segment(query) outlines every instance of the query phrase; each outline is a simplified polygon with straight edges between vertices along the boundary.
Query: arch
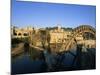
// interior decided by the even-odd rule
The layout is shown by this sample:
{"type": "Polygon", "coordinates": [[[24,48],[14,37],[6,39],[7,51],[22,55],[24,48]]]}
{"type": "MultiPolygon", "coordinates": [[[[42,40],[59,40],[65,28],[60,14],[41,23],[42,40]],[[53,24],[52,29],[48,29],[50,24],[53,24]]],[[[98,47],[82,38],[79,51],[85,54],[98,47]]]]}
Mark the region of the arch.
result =
{"type": "Polygon", "coordinates": [[[28,36],[28,33],[24,33],[23,36],[28,36]]]}
{"type": "Polygon", "coordinates": [[[78,36],[76,35],[83,34],[86,32],[92,33],[95,37],[96,39],[96,32],[95,28],[91,27],[93,26],[86,25],[83,25],[79,26],[75,28],[74,28],[72,36],[68,42],[66,42],[66,45],[65,49],[68,50],[73,41],[75,41],[75,37],[76,37],[78,36]]]}
{"type": "Polygon", "coordinates": [[[18,36],[21,36],[23,34],[19,33],[18,32],[18,36]]]}
{"type": "Polygon", "coordinates": [[[84,31],[88,30],[88,32],[93,32],[95,34],[96,31],[95,28],[91,27],[93,26],[85,25],[81,25],[83,26],[79,26],[75,28],[74,28],[73,32],[76,32],[77,33],[81,31],[79,30],[84,31]]]}
{"type": "Polygon", "coordinates": [[[14,36],[17,36],[17,33],[14,33],[14,36]]]}

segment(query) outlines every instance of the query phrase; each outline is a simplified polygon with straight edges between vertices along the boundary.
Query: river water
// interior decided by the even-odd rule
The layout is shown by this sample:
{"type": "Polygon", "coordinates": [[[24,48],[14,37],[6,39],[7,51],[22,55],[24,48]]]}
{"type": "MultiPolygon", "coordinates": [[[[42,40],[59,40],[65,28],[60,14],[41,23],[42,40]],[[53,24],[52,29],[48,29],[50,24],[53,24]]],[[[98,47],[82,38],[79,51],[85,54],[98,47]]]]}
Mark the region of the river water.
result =
{"type": "MultiPolygon", "coordinates": [[[[49,72],[51,71],[49,70],[48,72],[48,69],[47,64],[43,58],[43,55],[40,54],[43,52],[38,52],[34,50],[27,52],[21,54],[14,57],[12,57],[11,64],[11,70],[12,74],[19,74],[34,73],[49,72]]],[[[58,57],[59,60],[58,61],[60,60],[60,66],[56,66],[56,67],[53,71],[53,72],[56,71],[65,71],[74,70],[78,70],[77,67],[75,58],[74,54],[75,55],[76,55],[76,51],[74,50],[70,51],[72,52],[65,52],[58,57]]],[[[88,67],[83,68],[86,69],[95,69],[95,49],[90,49],[87,53],[83,53],[83,55],[82,59],[83,65],[88,66],[88,67]],[[86,57],[90,57],[91,58],[88,58],[86,57]],[[90,60],[92,61],[87,61],[88,60],[90,60]],[[88,59],[86,60],[86,59],[86,58],[88,59]]]]}

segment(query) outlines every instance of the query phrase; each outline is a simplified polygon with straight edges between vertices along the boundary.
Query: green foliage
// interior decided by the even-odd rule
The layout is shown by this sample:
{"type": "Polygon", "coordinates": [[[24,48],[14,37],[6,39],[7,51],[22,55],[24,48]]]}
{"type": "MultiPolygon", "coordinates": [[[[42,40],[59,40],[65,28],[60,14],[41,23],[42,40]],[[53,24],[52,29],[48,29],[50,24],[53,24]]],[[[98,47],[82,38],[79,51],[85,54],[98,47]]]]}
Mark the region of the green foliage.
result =
{"type": "Polygon", "coordinates": [[[11,40],[11,44],[18,44],[22,42],[22,40],[18,38],[14,38],[12,39],[11,40]]]}
{"type": "Polygon", "coordinates": [[[11,40],[11,44],[18,44],[24,42],[29,42],[29,38],[28,37],[26,38],[12,38],[11,40]]]}

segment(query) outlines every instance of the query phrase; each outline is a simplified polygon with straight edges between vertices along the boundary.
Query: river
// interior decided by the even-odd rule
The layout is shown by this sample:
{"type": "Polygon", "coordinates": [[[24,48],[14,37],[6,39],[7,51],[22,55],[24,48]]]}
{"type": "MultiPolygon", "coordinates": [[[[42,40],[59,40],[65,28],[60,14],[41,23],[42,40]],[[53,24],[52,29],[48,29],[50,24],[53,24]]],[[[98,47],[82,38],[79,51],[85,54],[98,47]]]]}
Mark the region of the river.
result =
{"type": "MultiPolygon", "coordinates": [[[[47,64],[43,58],[43,52],[39,52],[35,50],[32,50],[32,48],[29,52],[25,52],[14,57],[12,57],[11,64],[11,70],[12,74],[22,74],[31,73],[35,73],[48,72],[48,69],[47,64]]],[[[66,71],[73,70],[77,70],[80,68],[77,68],[76,62],[74,54],[75,55],[76,55],[76,51],[74,50],[73,50],[69,52],[65,52],[59,55],[61,56],[58,56],[58,61],[60,61],[60,65],[57,66],[57,64],[59,64],[59,62],[54,65],[54,66],[56,65],[56,67],[53,68],[55,69],[50,71],[49,69],[49,72],[54,71],[52,72],[59,71],[66,71]]],[[[95,49],[89,49],[87,53],[83,53],[82,58],[82,64],[86,66],[82,69],[95,69],[95,49]],[[87,60],[91,60],[92,61],[87,61],[87,60]],[[90,58],[87,58],[88,57],[90,58]]]]}

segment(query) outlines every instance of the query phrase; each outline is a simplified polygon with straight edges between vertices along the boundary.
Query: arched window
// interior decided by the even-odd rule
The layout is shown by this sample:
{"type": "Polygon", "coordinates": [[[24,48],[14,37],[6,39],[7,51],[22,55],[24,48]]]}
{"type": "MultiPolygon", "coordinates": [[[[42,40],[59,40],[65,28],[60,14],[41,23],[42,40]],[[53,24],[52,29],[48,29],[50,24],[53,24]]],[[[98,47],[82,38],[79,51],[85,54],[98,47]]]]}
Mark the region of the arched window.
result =
{"type": "Polygon", "coordinates": [[[22,35],[20,34],[22,33],[18,33],[18,36],[22,35]]]}
{"type": "Polygon", "coordinates": [[[22,34],[25,36],[28,36],[28,34],[26,33],[22,34]]]}
{"type": "Polygon", "coordinates": [[[18,33],[14,33],[15,37],[17,34],[18,33]]]}

